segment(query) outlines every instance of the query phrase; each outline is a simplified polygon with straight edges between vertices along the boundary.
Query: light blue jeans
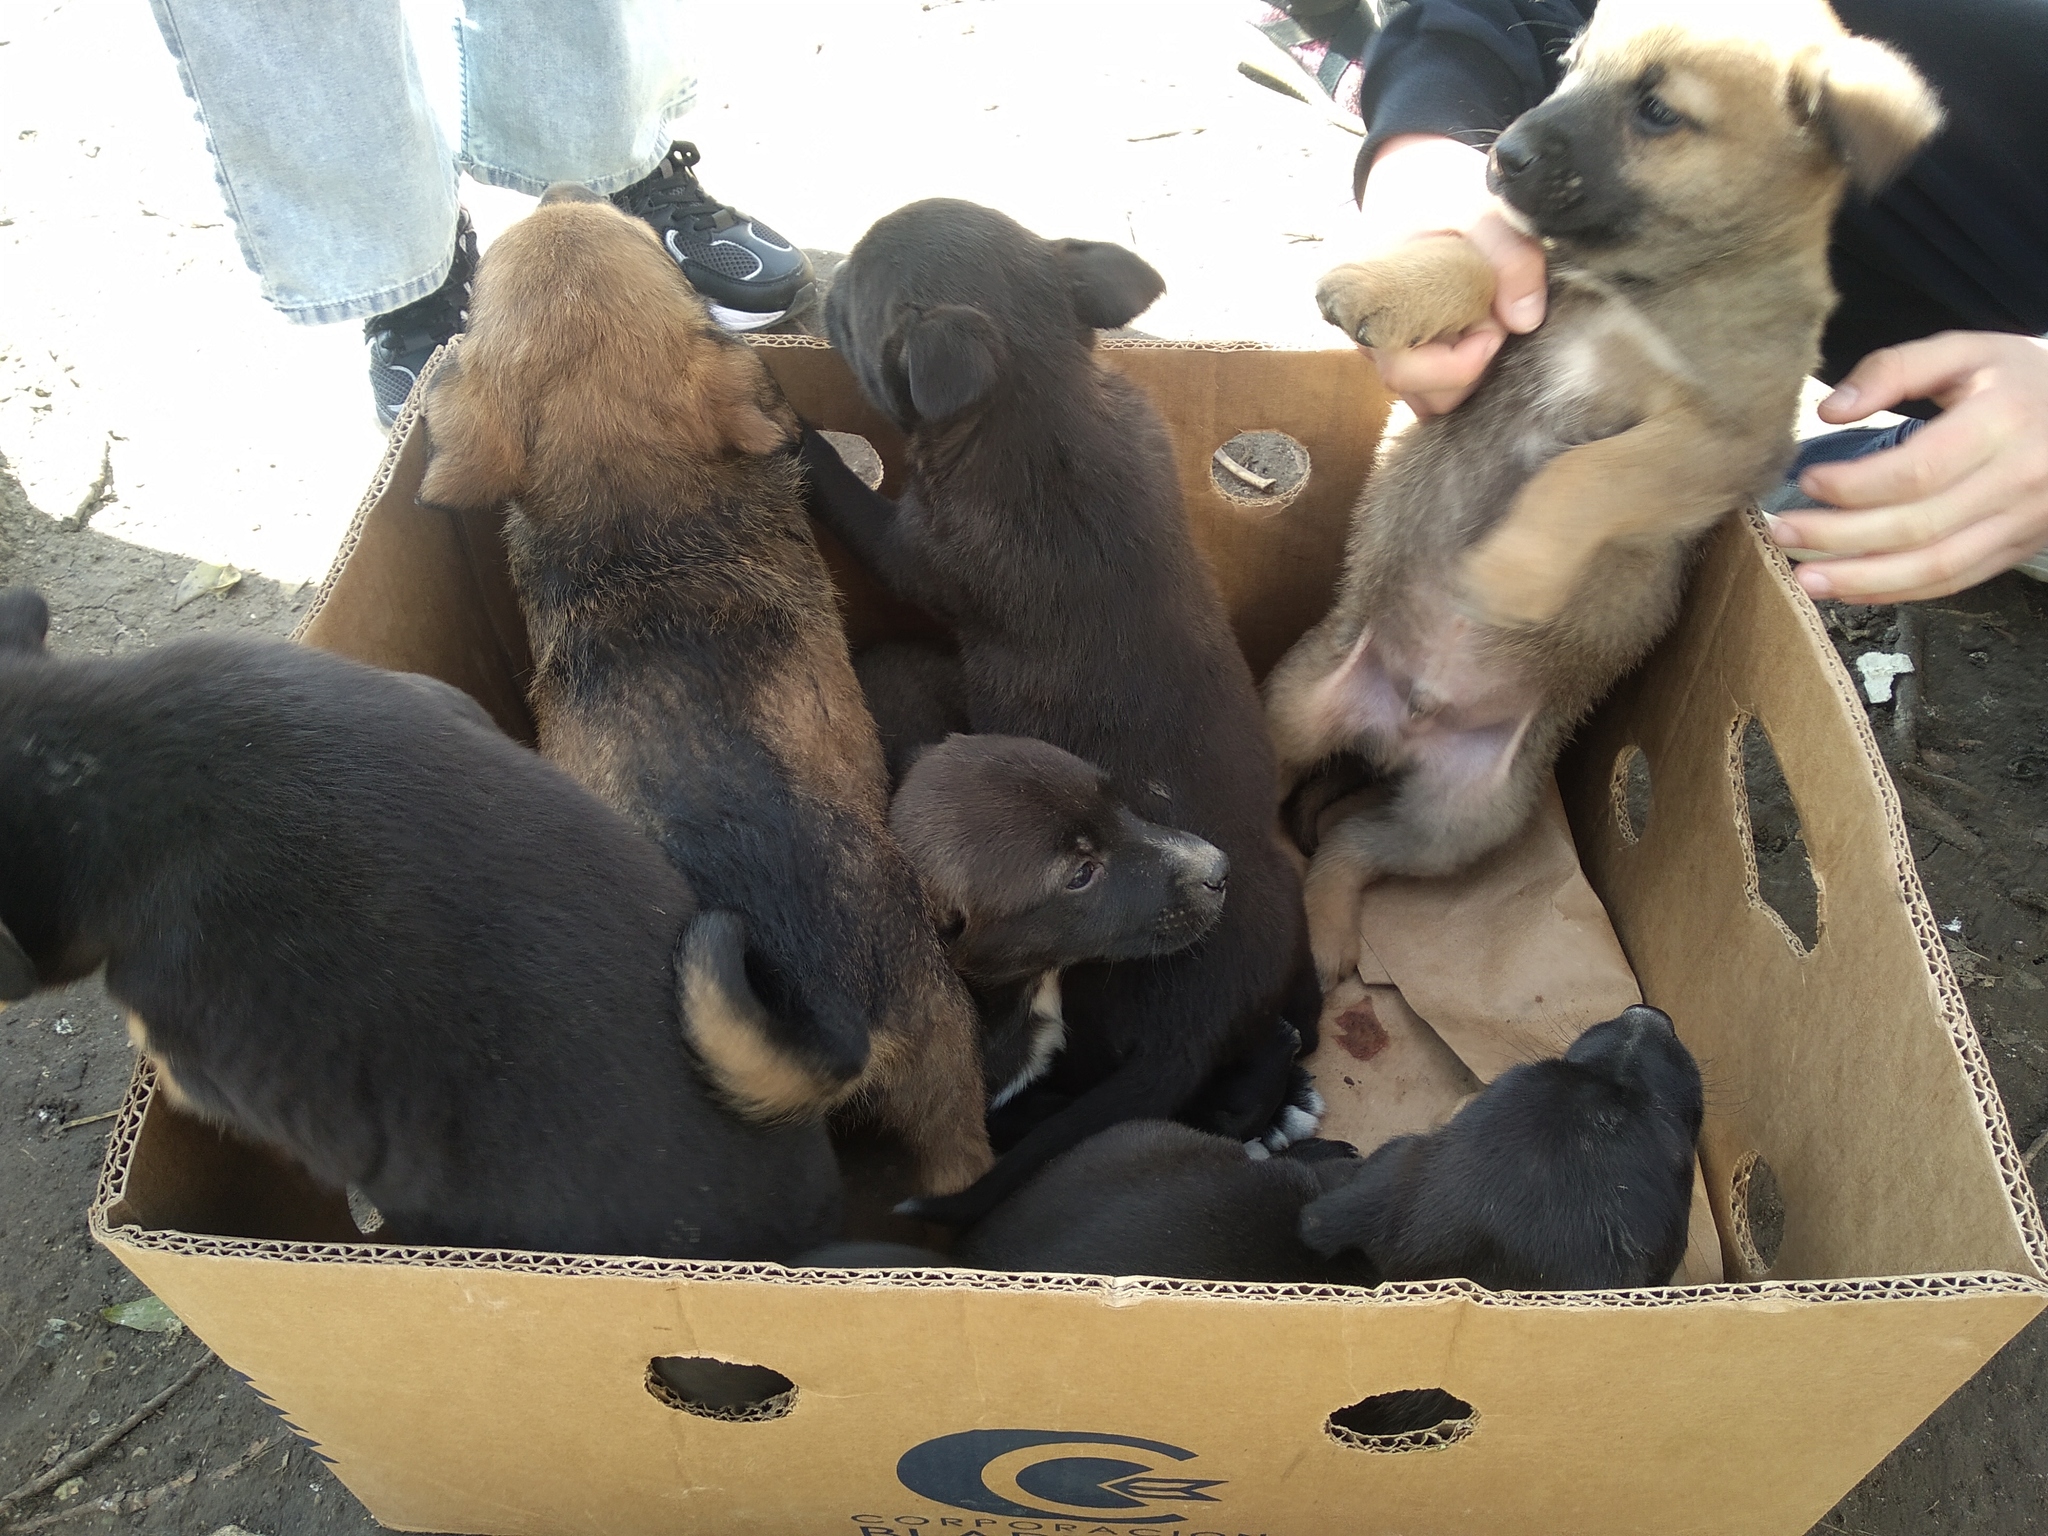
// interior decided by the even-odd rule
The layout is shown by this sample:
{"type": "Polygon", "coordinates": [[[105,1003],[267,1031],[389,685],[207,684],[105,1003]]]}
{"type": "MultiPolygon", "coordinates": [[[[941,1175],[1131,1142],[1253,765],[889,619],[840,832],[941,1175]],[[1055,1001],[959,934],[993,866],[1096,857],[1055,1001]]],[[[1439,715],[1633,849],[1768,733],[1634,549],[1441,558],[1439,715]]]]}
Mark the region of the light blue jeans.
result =
{"type": "Polygon", "coordinates": [[[460,146],[450,149],[430,102],[397,0],[151,0],[159,25],[206,131],[228,212],[265,297],[291,321],[327,323],[385,313],[435,291],[449,272],[457,225],[457,177],[461,170],[488,184],[536,194],[555,181],[573,181],[609,194],[647,175],[668,150],[667,121],[688,109],[696,85],[684,62],[682,0],[465,0],[455,42],[460,70],[460,146]]]}

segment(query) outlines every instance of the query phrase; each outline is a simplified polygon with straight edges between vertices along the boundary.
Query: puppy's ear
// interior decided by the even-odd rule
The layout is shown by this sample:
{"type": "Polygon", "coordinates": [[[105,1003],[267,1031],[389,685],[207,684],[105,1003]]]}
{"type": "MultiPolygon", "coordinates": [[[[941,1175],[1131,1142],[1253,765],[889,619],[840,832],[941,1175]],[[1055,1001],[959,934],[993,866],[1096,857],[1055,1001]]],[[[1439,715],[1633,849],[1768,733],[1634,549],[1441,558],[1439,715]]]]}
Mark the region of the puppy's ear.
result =
{"type": "Polygon", "coordinates": [[[717,432],[725,444],[747,455],[760,456],[776,453],[796,442],[800,429],[798,419],[758,357],[742,342],[723,352],[718,372],[719,386],[714,393],[718,415],[717,432]]]}
{"type": "Polygon", "coordinates": [[[1123,326],[1146,309],[1165,291],[1165,282],[1158,272],[1131,251],[1111,243],[1073,239],[1051,241],[1061,265],[1077,315],[1086,325],[1103,330],[1123,326]]]}
{"type": "Polygon", "coordinates": [[[1847,37],[1809,51],[1795,62],[1790,79],[1794,108],[1821,129],[1858,190],[1868,195],[1885,185],[1941,125],[1943,116],[1938,100],[1909,63],[1892,50],[1866,38],[1847,37]]]}
{"type": "Polygon", "coordinates": [[[10,932],[4,922],[0,922],[0,1005],[27,997],[36,991],[40,984],[35,965],[10,932]]]}
{"type": "Polygon", "coordinates": [[[504,401],[471,370],[463,367],[460,353],[444,360],[428,391],[424,421],[428,442],[428,464],[416,499],[420,505],[458,511],[496,507],[512,497],[519,490],[525,468],[525,443],[506,414],[504,401]]]}
{"type": "Polygon", "coordinates": [[[922,419],[942,422],[980,401],[995,385],[1003,358],[1002,342],[992,323],[980,312],[969,307],[949,305],[932,308],[912,322],[904,334],[901,358],[913,405],[922,419]]]}
{"type": "Polygon", "coordinates": [[[0,592],[0,652],[41,653],[45,648],[49,617],[48,605],[37,591],[24,587],[0,592]]]}

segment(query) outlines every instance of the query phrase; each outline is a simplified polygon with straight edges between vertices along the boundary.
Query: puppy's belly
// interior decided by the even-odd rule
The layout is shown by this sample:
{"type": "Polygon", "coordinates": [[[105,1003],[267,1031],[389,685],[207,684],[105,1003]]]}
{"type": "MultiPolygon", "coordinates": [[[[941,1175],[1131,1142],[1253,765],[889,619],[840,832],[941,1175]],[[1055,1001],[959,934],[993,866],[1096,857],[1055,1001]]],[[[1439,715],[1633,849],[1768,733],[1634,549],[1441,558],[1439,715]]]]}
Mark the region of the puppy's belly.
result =
{"type": "Polygon", "coordinates": [[[1371,762],[1390,772],[1420,769],[1471,781],[1503,776],[1542,701],[1538,689],[1515,671],[1478,653],[1483,631],[1447,610],[1420,645],[1390,645],[1368,627],[1339,667],[1313,689],[1309,705],[1326,740],[1350,744],[1371,762]]]}

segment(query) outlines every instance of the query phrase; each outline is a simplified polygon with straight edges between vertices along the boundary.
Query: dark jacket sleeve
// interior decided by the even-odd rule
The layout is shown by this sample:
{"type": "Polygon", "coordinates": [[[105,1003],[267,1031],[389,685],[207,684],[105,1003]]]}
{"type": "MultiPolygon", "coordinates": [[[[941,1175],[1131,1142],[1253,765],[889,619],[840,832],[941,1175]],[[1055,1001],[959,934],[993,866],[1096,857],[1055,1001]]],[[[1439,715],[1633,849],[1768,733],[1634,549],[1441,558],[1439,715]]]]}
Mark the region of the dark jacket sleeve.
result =
{"type": "Polygon", "coordinates": [[[1406,133],[1438,133],[1475,145],[1486,145],[1519,114],[1546,98],[1562,74],[1561,55],[1594,7],[1589,0],[1412,0],[1404,5],[1386,4],[1387,21],[1366,52],[1360,107],[1369,134],[1354,167],[1354,195],[1361,193],[1375,153],[1387,138],[1406,133]]]}

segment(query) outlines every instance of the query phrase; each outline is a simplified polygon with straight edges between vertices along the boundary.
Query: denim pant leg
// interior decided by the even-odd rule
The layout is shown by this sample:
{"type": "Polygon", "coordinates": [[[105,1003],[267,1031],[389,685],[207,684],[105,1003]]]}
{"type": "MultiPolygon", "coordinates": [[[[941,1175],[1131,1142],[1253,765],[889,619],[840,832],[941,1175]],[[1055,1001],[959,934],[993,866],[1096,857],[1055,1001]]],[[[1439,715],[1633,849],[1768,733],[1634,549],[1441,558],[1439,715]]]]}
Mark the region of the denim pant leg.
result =
{"type": "Polygon", "coordinates": [[[467,0],[465,17],[458,23],[462,70],[462,167],[481,182],[537,195],[554,181],[574,181],[602,193],[614,192],[647,175],[668,151],[667,121],[689,109],[696,83],[686,64],[685,0],[467,0]]]}
{"type": "Polygon", "coordinates": [[[1806,495],[1796,483],[1805,470],[1819,464],[1849,461],[1900,446],[1927,423],[1910,416],[1888,427],[1843,429],[1809,438],[1799,444],[1797,452],[1780,485],[1760,500],[1761,509],[1768,513],[1813,509],[1824,506],[1806,495]]]}
{"type": "Polygon", "coordinates": [[[208,135],[219,182],[246,260],[259,277],[264,296],[291,321],[324,324],[386,312],[432,292],[444,280],[453,255],[457,205],[455,168],[424,94],[398,0],[322,0],[316,5],[273,0],[151,0],[156,18],[208,135]]]}

